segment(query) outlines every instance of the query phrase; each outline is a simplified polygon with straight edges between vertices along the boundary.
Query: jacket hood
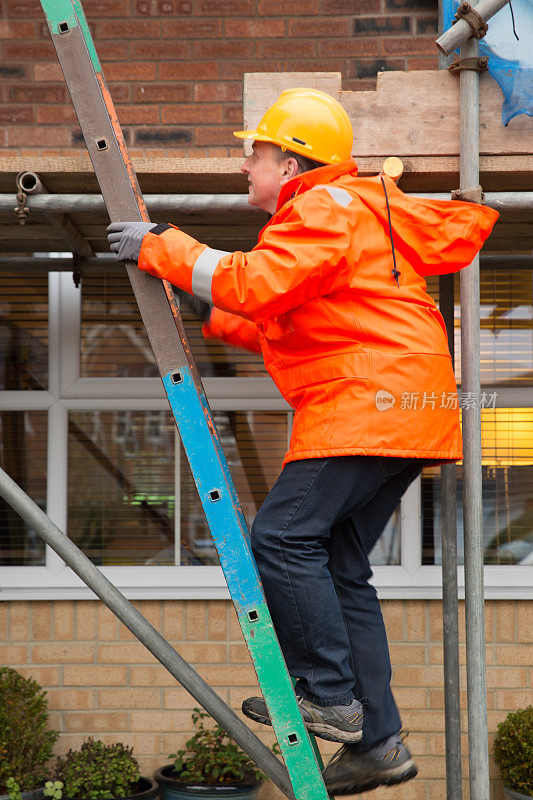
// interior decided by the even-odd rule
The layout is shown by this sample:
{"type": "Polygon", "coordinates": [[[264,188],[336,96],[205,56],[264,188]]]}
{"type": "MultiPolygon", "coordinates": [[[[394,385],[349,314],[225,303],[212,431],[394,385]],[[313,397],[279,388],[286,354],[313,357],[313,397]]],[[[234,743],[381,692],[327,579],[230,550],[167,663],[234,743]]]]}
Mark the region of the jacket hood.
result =
{"type": "MultiPolygon", "coordinates": [[[[276,213],[289,201],[297,202],[300,195],[318,185],[333,184],[342,187],[354,195],[379,221],[389,238],[390,234],[387,201],[389,208],[394,246],[422,277],[456,272],[470,264],[490,234],[499,214],[496,210],[482,205],[461,201],[427,199],[405,194],[398,188],[393,180],[385,176],[357,177],[358,169],[354,158],[337,165],[327,165],[296,176],[285,184],[280,191],[276,213]]],[[[275,221],[274,216],[267,226],[275,221]]]]}
{"type": "Polygon", "coordinates": [[[469,265],[479,251],[490,234],[499,214],[496,210],[482,205],[461,201],[441,200],[421,198],[403,193],[391,178],[377,176],[370,178],[360,178],[355,181],[354,190],[361,201],[377,217],[389,237],[389,222],[387,208],[388,201],[394,246],[422,277],[452,273],[469,265]]]}

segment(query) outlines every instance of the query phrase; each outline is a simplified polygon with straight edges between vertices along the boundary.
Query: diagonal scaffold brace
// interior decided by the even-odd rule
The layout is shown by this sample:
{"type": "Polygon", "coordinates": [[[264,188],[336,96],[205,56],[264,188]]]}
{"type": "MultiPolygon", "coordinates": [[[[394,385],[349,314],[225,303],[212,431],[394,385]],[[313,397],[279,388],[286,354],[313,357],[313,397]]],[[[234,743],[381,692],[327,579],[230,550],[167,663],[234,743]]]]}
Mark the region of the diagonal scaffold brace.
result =
{"type": "Polygon", "coordinates": [[[63,560],[158,660],[189,692],[233,738],[284,793],[291,800],[295,800],[287,770],[264,743],[253,733],[220,697],[146,619],[135,607],[53,522],[5,471],[0,468],[0,495],[26,522],[63,560]]]}
{"type": "MultiPolygon", "coordinates": [[[[328,796],[314,749],[304,725],[269,613],[249,544],[247,527],[182,322],[172,286],[139,271],[134,263],[128,263],[126,268],[191,469],[225,577],[271,718],[296,800],[327,800],[328,796]]],[[[41,0],[41,4],[111,221],[150,221],[82,7],[80,0],[41,0]]],[[[290,796],[290,787],[280,785],[280,773],[263,760],[261,768],[290,796]]],[[[233,729],[228,732],[252,758],[245,733],[233,729]]],[[[228,727],[215,710],[212,715],[224,727],[228,727]]],[[[113,601],[108,606],[116,612],[113,601]]]]}

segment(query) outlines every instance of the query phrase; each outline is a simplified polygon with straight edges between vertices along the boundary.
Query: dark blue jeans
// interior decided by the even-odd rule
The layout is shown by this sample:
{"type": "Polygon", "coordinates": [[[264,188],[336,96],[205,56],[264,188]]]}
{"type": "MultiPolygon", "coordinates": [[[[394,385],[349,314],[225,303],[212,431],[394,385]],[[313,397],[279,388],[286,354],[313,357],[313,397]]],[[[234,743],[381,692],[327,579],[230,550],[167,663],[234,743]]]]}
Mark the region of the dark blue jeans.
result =
{"type": "Polygon", "coordinates": [[[349,703],[353,696],[367,699],[361,749],[368,750],[401,729],[401,720],[390,688],[391,670],[386,633],[376,591],[368,582],[372,574],[368,556],[405,491],[426,462],[422,460],[367,456],[344,456],[294,461],[287,464],[258,512],[252,528],[251,543],[276,631],[291,675],[297,679],[296,690],[299,695],[324,706],[349,703]]]}

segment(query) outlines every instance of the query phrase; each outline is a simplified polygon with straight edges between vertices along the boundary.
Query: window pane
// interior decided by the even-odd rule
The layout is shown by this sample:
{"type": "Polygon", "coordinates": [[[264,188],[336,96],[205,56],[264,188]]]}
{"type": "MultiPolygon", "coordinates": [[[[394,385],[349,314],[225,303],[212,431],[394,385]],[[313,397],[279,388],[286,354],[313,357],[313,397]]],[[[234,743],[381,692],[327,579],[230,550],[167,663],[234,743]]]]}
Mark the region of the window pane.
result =
{"type": "MultiPolygon", "coordinates": [[[[69,479],[68,534],[94,562],[102,565],[123,564],[216,564],[218,559],[183,449],[180,444],[179,458],[175,461],[175,430],[170,411],[119,411],[115,412],[72,412],[69,421],[69,479]],[[179,527],[175,530],[175,507],[179,508],[179,527]],[[175,497],[175,481],[180,489],[175,497]]],[[[278,474],[287,445],[287,414],[278,412],[218,412],[214,416],[244,512],[249,524],[278,474]]]]}
{"type": "Polygon", "coordinates": [[[31,279],[15,275],[3,274],[0,278],[0,390],[38,390],[47,388],[48,378],[48,275],[31,274],[31,279]]]}
{"type": "MultiPolygon", "coordinates": [[[[533,564],[533,409],[529,408],[482,409],[483,534],[484,538],[484,563],[489,564],[533,564]]],[[[440,467],[424,470],[422,482],[424,528],[423,547],[423,564],[440,564],[442,559],[441,500],[440,467]]],[[[457,465],[457,478],[458,547],[460,564],[463,560],[462,465],[457,465]]]]}
{"type": "MultiPolygon", "coordinates": [[[[481,384],[486,385],[517,385],[530,386],[533,382],[533,282],[530,270],[482,270],[480,274],[480,307],[481,329],[480,341],[481,367],[481,384]]],[[[461,382],[460,294],[459,289],[460,281],[457,275],[455,281],[455,369],[457,381],[461,382]]],[[[433,297],[438,298],[438,277],[428,278],[428,290],[433,297]]]]}
{"type": "Polygon", "coordinates": [[[69,417],[68,488],[68,535],[92,561],[100,565],[145,564],[162,549],[174,543],[174,428],[170,412],[151,412],[131,411],[97,412],[72,412],[69,417]]]}
{"type": "MultiPolygon", "coordinates": [[[[84,276],[82,287],[81,364],[81,377],[157,377],[158,373],[130,283],[125,276],[109,273],[104,275],[84,276]]],[[[257,376],[265,374],[262,357],[223,344],[215,340],[204,340],[201,331],[201,322],[183,302],[181,311],[193,353],[198,363],[202,377],[257,376]]]]}
{"type": "Polygon", "coordinates": [[[384,530],[370,554],[370,562],[372,566],[385,565],[399,565],[401,562],[400,539],[400,506],[398,506],[393,513],[384,530]]]}
{"type": "MultiPolygon", "coordinates": [[[[0,465],[19,486],[45,511],[46,505],[46,479],[47,413],[43,411],[25,411],[3,410],[0,413],[0,465]]],[[[0,566],[11,565],[26,566],[45,565],[45,546],[43,541],[31,527],[0,497],[0,566]]]]}

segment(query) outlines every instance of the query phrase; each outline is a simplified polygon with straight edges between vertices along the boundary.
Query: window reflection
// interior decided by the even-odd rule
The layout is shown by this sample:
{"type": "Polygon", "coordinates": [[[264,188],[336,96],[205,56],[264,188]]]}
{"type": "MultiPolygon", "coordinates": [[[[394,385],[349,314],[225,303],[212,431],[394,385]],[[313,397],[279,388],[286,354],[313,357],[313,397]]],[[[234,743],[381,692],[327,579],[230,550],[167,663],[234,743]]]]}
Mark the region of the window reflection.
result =
{"type": "MultiPolygon", "coordinates": [[[[153,354],[138,309],[132,289],[126,276],[110,273],[84,277],[82,291],[81,356],[81,377],[158,377],[153,354]]],[[[181,311],[187,334],[202,377],[264,376],[265,372],[261,356],[243,351],[214,340],[204,340],[201,331],[201,322],[186,304],[182,303],[181,311]]]]}
{"type": "MultiPolygon", "coordinates": [[[[533,382],[533,284],[531,270],[510,270],[482,270],[480,274],[480,361],[482,385],[516,385],[531,386],[533,382]]],[[[455,290],[455,370],[457,382],[461,383],[460,283],[457,275],[454,282],[455,290]]],[[[428,290],[436,300],[438,296],[438,278],[428,278],[428,290]]]]}
{"type": "Polygon", "coordinates": [[[385,565],[399,565],[401,562],[400,537],[400,506],[398,506],[393,513],[384,530],[370,554],[370,562],[372,566],[385,565]]]}
{"type": "MultiPolygon", "coordinates": [[[[71,412],[69,419],[69,483],[68,534],[94,562],[102,565],[177,564],[195,565],[216,564],[218,559],[182,446],[175,454],[175,428],[170,412],[121,410],[110,412],[71,412]]],[[[287,442],[287,420],[285,412],[217,412],[214,417],[245,516],[250,524],[280,469],[287,442]]]]}
{"type": "MultiPolygon", "coordinates": [[[[0,410],[0,465],[19,486],[44,510],[46,509],[46,479],[47,413],[43,411],[30,411],[0,410]]],[[[36,566],[45,564],[45,547],[43,542],[34,530],[0,497],[0,565],[36,566]]]]}
{"type": "Polygon", "coordinates": [[[2,273],[0,277],[0,390],[33,390],[46,389],[48,380],[48,275],[31,275],[31,281],[26,277],[2,273]]]}
{"type": "MultiPolygon", "coordinates": [[[[533,408],[497,408],[482,410],[482,467],[484,564],[533,564],[533,408]]],[[[440,468],[424,469],[422,481],[422,492],[424,517],[423,564],[442,563],[441,495],[440,468]]],[[[458,554],[459,560],[463,564],[462,464],[456,467],[457,479],[458,554]]]]}

